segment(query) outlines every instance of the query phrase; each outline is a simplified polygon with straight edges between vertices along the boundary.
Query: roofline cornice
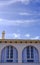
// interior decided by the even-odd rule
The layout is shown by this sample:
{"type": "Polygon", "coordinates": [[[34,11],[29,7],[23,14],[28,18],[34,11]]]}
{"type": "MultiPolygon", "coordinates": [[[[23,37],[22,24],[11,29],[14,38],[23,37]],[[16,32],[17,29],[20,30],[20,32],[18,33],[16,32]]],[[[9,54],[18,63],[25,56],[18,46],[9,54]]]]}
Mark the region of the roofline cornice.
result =
{"type": "Polygon", "coordinates": [[[26,39],[0,39],[0,43],[40,43],[40,40],[36,40],[26,39]]]}

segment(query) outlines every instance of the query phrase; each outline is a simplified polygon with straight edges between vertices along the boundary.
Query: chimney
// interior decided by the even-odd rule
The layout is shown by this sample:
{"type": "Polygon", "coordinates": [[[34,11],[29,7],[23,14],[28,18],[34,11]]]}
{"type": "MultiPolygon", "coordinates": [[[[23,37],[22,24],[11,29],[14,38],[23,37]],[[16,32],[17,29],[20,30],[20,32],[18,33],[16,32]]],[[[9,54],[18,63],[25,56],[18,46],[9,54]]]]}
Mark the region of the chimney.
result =
{"type": "Polygon", "coordinates": [[[2,39],[5,39],[5,31],[3,31],[2,34],[2,39]]]}

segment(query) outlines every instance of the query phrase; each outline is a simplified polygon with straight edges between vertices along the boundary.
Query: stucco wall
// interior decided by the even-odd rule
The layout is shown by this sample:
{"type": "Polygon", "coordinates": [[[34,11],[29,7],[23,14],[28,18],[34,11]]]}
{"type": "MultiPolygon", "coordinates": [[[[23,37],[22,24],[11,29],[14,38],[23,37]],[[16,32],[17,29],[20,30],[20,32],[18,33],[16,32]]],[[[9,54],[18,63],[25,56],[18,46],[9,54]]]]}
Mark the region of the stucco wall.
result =
{"type": "MultiPolygon", "coordinates": [[[[11,45],[15,47],[16,47],[16,48],[18,51],[18,64],[17,62],[16,64],[19,65],[17,64],[21,65],[19,63],[20,63],[24,65],[25,64],[26,65],[26,63],[23,64],[22,62],[22,51],[26,46],[30,46],[30,45],[35,47],[35,49],[36,47],[39,53],[39,63],[32,63],[34,64],[30,63],[27,63],[27,65],[32,65],[30,64],[35,65],[40,65],[40,44],[38,43],[30,43],[26,44],[28,43],[21,43],[23,44],[18,43],[20,44],[16,43],[18,44],[12,43],[1,43],[0,46],[0,61],[1,59],[1,52],[4,47],[11,45]]],[[[5,63],[3,64],[5,65],[5,63]]],[[[0,64],[1,65],[1,62],[0,64]]],[[[7,63],[7,65],[8,65],[8,64],[7,63]]],[[[15,63],[14,64],[15,65],[15,63]]]]}
{"type": "Polygon", "coordinates": [[[0,63],[0,65],[40,65],[40,63],[0,63]]]}

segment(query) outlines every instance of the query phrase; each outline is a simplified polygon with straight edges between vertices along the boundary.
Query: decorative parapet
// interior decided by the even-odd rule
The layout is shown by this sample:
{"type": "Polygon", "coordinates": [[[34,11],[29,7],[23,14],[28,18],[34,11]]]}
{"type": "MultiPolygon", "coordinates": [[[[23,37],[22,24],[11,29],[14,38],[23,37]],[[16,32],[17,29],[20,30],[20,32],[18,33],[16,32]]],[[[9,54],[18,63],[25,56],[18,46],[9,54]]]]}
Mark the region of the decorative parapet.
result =
{"type": "Polygon", "coordinates": [[[20,44],[25,43],[40,43],[40,40],[30,40],[18,39],[0,39],[0,43],[22,43],[20,44]]]}

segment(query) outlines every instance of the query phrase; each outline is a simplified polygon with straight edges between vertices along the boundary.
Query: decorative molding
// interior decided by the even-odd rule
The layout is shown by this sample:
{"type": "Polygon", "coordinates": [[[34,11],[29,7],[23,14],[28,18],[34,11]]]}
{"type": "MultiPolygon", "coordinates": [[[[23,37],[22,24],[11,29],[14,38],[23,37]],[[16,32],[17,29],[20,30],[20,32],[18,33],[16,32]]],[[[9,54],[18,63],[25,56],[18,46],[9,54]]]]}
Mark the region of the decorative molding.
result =
{"type": "Polygon", "coordinates": [[[0,43],[17,43],[15,44],[20,43],[22,44],[23,43],[32,43],[30,44],[35,43],[40,43],[40,40],[30,40],[18,39],[0,39],[0,43]]]}

